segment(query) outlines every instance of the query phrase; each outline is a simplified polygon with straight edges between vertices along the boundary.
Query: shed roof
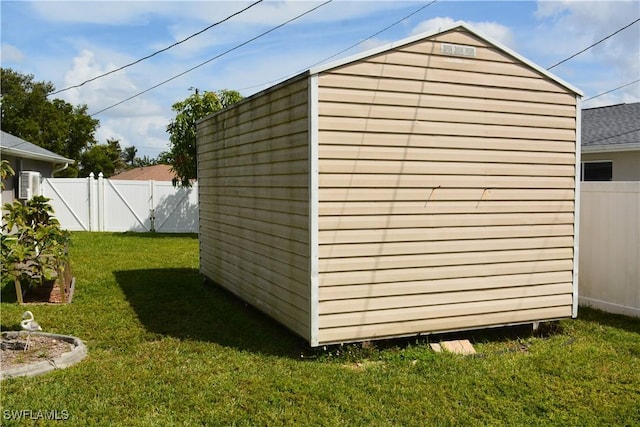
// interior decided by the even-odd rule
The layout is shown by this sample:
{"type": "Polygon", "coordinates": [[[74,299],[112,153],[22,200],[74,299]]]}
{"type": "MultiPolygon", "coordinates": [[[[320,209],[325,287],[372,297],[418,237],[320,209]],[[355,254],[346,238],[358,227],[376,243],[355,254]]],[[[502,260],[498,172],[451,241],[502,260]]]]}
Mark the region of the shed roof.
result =
{"type": "Polygon", "coordinates": [[[459,21],[448,26],[441,27],[435,31],[421,33],[384,45],[375,48],[355,55],[330,62],[313,67],[307,72],[310,74],[316,74],[354,62],[400,47],[456,29],[461,28],[471,33],[530,67],[574,93],[580,96],[583,95],[582,91],[556,76],[552,73],[529,60],[497,41],[479,31],[464,21],[459,21]]]}
{"type": "Polygon", "coordinates": [[[582,125],[581,136],[583,152],[633,151],[640,150],[640,102],[628,104],[619,104],[582,110],[582,125]]]}
{"type": "Polygon", "coordinates": [[[57,164],[66,163],[73,163],[74,160],[66,158],[39,146],[3,131],[1,131],[0,148],[3,154],[5,153],[9,155],[36,160],[45,161],[57,164]]]}

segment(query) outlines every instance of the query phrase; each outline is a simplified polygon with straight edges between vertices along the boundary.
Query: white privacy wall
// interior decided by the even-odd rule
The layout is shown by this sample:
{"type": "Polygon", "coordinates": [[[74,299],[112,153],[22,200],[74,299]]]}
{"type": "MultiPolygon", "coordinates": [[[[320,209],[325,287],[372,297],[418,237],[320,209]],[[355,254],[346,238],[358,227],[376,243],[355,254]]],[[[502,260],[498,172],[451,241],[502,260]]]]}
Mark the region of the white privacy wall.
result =
{"type": "Polygon", "coordinates": [[[96,179],[92,176],[88,178],[71,179],[67,178],[47,178],[42,181],[42,195],[49,198],[62,227],[71,231],[111,231],[122,232],[126,231],[145,232],[153,231],[167,233],[192,233],[198,231],[198,196],[197,183],[191,188],[175,188],[171,182],[158,181],[110,180],[100,177],[96,179]]]}
{"type": "Polygon", "coordinates": [[[609,312],[636,316],[640,316],[640,182],[610,181],[612,182],[585,182],[581,183],[579,286],[579,300],[581,304],[590,305],[609,312]]]}

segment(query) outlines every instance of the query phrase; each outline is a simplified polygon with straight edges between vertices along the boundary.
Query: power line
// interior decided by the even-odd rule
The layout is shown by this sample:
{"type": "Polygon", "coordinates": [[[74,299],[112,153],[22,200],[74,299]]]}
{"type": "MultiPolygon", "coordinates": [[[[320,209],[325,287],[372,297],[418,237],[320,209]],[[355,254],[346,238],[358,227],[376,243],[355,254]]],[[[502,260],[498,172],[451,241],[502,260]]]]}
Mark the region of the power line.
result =
{"type": "Polygon", "coordinates": [[[79,84],[70,86],[50,93],[46,96],[54,95],[71,89],[80,87],[88,83],[109,75],[117,72],[134,65],[168,50],[193,38],[207,31],[212,28],[221,24],[246,11],[251,8],[264,1],[265,0],[258,0],[241,10],[215,23],[210,25],[203,29],[173,44],[135,61],[105,73],[101,74],[90,79],[86,80],[79,84]]]}
{"type": "Polygon", "coordinates": [[[629,27],[640,21],[640,18],[638,18],[626,26],[619,29],[613,33],[596,42],[584,49],[557,63],[547,68],[547,70],[551,70],[553,68],[565,62],[566,62],[582,53],[592,48],[606,40],[610,38],[629,27]]]}
{"type": "Polygon", "coordinates": [[[319,64],[323,63],[342,54],[343,53],[365,42],[395,26],[426,8],[437,2],[439,0],[434,0],[424,5],[414,11],[384,28],[362,40],[346,48],[335,54],[316,62],[313,64],[293,74],[291,74],[266,82],[248,87],[242,88],[240,90],[244,90],[251,89],[280,81],[290,76],[296,75],[319,64]]]}
{"type": "Polygon", "coordinates": [[[368,37],[344,49],[337,53],[315,63],[307,68],[310,68],[334,58],[349,50],[382,33],[395,26],[426,8],[437,2],[439,0],[434,0],[422,6],[413,12],[382,29],[368,37]]]}
{"type": "Polygon", "coordinates": [[[598,97],[618,90],[636,83],[640,82],[640,79],[638,79],[633,81],[617,87],[613,89],[604,92],[588,98],[581,101],[584,102],[582,103],[589,101],[598,97]]]}
{"type": "Polygon", "coordinates": [[[100,110],[90,115],[92,117],[126,102],[159,87],[188,73],[209,63],[258,39],[314,11],[332,2],[334,0],[328,0],[323,3],[308,10],[288,20],[283,23],[264,32],[244,42],[193,67],[187,70],[161,82],[151,87],[114,104],[100,110]]]}

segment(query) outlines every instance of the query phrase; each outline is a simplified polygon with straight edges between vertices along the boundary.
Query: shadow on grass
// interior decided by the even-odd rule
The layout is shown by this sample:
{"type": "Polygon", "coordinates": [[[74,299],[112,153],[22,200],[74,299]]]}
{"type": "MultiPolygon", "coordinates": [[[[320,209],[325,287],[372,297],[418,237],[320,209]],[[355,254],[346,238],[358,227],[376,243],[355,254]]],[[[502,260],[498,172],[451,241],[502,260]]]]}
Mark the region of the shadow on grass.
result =
{"type": "Polygon", "coordinates": [[[177,238],[181,238],[198,239],[198,233],[170,233],[148,232],[140,232],[126,231],[128,232],[117,233],[113,233],[114,236],[119,237],[135,237],[156,239],[177,238]]]}
{"type": "Polygon", "coordinates": [[[2,285],[2,287],[0,290],[0,301],[7,303],[17,303],[17,296],[14,282],[8,281],[2,285]]]}
{"type": "Polygon", "coordinates": [[[591,322],[610,327],[640,334],[640,317],[634,317],[609,313],[593,308],[585,306],[580,306],[578,310],[578,319],[591,322]]]}
{"type": "Polygon", "coordinates": [[[197,269],[151,269],[147,270],[118,271],[114,274],[129,303],[135,311],[139,319],[149,332],[184,339],[212,342],[239,350],[279,356],[299,357],[301,351],[308,347],[305,341],[262,313],[242,301],[229,292],[218,286],[203,284],[197,269]]]}

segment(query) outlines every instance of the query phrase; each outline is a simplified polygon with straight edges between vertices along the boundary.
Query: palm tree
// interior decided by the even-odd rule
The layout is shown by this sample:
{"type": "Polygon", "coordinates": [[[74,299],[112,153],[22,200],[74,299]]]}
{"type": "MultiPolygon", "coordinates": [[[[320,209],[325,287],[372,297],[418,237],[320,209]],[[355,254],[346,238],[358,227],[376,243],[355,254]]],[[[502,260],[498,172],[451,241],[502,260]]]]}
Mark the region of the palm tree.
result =
{"type": "Polygon", "coordinates": [[[122,152],[122,157],[125,162],[126,163],[130,166],[133,166],[135,161],[137,152],[137,148],[134,146],[128,146],[130,147],[125,147],[123,151],[122,152]]]}

